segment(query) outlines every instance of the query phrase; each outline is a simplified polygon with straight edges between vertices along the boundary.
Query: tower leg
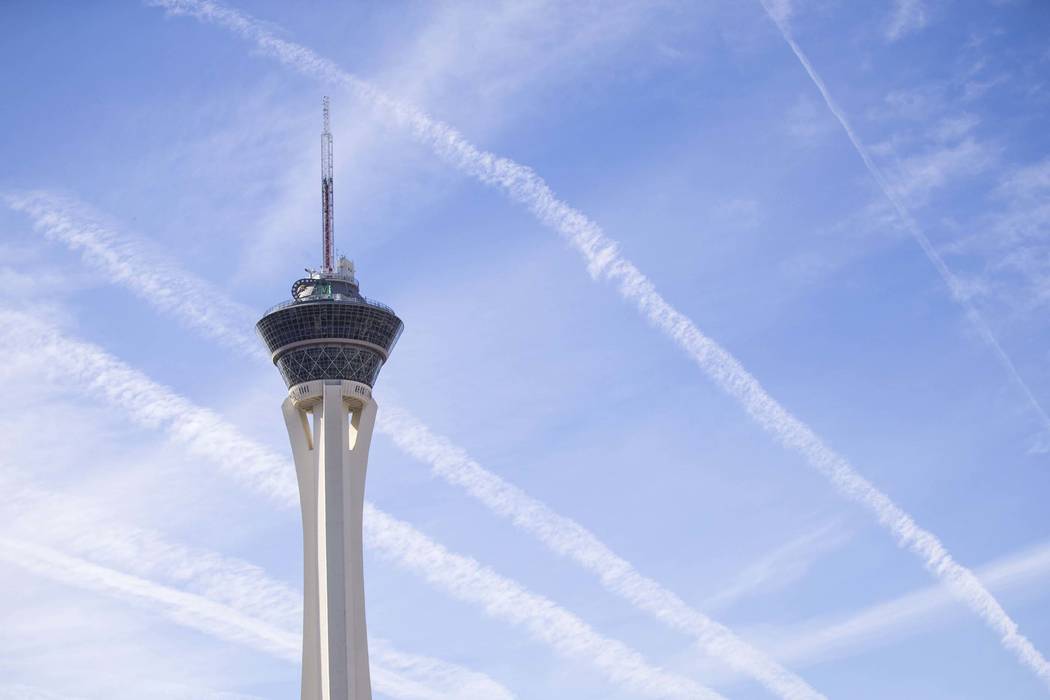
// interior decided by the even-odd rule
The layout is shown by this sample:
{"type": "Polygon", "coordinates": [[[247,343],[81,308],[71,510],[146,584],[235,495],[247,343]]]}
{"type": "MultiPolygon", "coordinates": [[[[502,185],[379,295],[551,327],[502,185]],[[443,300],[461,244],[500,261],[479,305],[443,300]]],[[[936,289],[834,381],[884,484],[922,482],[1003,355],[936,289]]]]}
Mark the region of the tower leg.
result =
{"type": "Polygon", "coordinates": [[[371,700],[363,579],[362,517],[367,460],[377,408],[366,385],[336,380],[296,386],[282,406],[295,461],[303,519],[304,545],[304,610],[302,700],[371,700]]]}

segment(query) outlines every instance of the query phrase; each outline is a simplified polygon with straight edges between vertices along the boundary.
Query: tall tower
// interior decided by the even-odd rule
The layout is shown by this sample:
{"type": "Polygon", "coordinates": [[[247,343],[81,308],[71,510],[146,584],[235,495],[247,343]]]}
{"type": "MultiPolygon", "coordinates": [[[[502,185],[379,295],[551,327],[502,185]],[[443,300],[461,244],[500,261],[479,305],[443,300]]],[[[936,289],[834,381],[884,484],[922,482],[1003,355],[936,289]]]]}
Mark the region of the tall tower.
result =
{"type": "Polygon", "coordinates": [[[304,540],[304,600],[302,700],[371,700],[365,613],[362,549],[362,517],[367,460],[377,408],[371,390],[404,325],[391,308],[361,296],[352,263],[343,256],[333,267],[332,154],[326,96],[322,140],[323,255],[321,268],[292,284],[292,298],[268,310],[256,326],[289,390],[282,407],[294,458],[301,502],[304,540]]]}

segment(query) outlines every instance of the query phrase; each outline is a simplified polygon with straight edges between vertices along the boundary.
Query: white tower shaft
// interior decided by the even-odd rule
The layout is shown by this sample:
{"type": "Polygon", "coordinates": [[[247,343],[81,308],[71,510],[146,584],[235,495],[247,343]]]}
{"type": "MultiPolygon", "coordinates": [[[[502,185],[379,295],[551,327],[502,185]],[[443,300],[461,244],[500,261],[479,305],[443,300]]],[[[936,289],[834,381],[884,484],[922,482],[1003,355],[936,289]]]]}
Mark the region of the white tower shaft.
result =
{"type": "Polygon", "coordinates": [[[344,380],[320,380],[294,386],[282,407],[294,457],[299,486],[304,536],[304,603],[302,700],[371,700],[363,578],[362,521],[367,460],[377,409],[368,385],[344,380]]]}

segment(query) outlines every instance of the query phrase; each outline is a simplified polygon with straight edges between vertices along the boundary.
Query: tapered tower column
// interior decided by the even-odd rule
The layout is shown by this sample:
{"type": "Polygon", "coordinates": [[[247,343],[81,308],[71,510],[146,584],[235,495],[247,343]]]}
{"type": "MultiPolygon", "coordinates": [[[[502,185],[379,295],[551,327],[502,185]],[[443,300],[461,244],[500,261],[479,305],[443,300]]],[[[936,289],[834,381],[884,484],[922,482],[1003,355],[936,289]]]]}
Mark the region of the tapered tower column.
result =
{"type": "Polygon", "coordinates": [[[403,329],[403,322],[390,307],[362,296],[353,263],[344,256],[333,262],[332,181],[332,148],[327,97],[324,101],[322,142],[323,267],[292,284],[291,298],[269,309],[255,326],[289,391],[282,407],[296,467],[302,512],[304,551],[304,598],[302,700],[371,700],[365,609],[362,550],[362,522],[367,461],[377,409],[371,392],[403,329]]]}
{"type": "Polygon", "coordinates": [[[310,382],[293,387],[282,407],[294,457],[299,486],[304,536],[304,607],[302,700],[371,700],[365,615],[362,540],[362,518],[367,460],[377,408],[368,385],[350,381],[331,380],[310,382]]]}

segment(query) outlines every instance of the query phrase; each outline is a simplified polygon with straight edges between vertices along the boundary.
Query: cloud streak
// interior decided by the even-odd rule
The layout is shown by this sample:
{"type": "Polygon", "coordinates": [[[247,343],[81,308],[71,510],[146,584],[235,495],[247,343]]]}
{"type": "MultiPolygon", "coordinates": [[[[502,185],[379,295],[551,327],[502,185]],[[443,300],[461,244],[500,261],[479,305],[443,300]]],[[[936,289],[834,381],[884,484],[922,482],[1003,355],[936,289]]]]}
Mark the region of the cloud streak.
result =
{"type": "Polygon", "coordinates": [[[533,535],[553,551],[596,575],[605,588],[674,629],[694,637],[702,650],[738,671],[753,677],[779,696],[786,698],[819,698],[823,696],[799,678],[723,626],[689,605],[677,595],[656,581],[643,575],[629,562],[615,553],[593,533],[574,520],[556,513],[543,503],[479,465],[465,451],[437,435],[404,409],[386,407],[378,420],[378,429],[404,451],[429,465],[438,476],[463,489],[494,513],[510,520],[519,528],[533,535]]]}
{"type": "MultiPolygon", "coordinates": [[[[799,664],[811,664],[848,655],[910,632],[928,629],[930,624],[956,610],[955,600],[943,586],[930,586],[836,619],[815,621],[778,634],[780,641],[774,644],[777,657],[799,664]]],[[[976,573],[985,585],[1000,592],[1038,584],[1045,588],[1045,581],[1050,575],[1050,542],[999,559],[979,569],[976,573]]]]}
{"type": "MultiPolygon", "coordinates": [[[[95,565],[108,579],[126,583],[127,577],[113,577],[114,572],[150,580],[138,583],[136,590],[155,591],[153,585],[183,588],[190,597],[177,599],[213,610],[232,610],[241,616],[221,618],[238,631],[243,617],[265,624],[263,640],[280,640],[276,648],[268,641],[260,646],[259,639],[217,634],[220,638],[240,642],[289,661],[299,660],[303,593],[273,579],[256,565],[167,541],[155,532],[112,521],[100,508],[68,495],[38,489],[0,468],[0,509],[6,522],[5,537],[19,543],[22,551],[56,551],[67,560],[79,559],[95,565]]],[[[384,639],[371,638],[371,656],[385,680],[381,691],[390,694],[402,687],[399,697],[486,700],[513,700],[513,693],[486,675],[440,660],[399,651],[384,639]]],[[[50,576],[67,583],[92,584],[93,577],[57,576],[52,572],[50,576]]],[[[188,626],[210,634],[216,631],[207,625],[192,623],[207,618],[195,613],[188,626]]],[[[183,616],[174,614],[166,604],[160,612],[184,625],[183,616]]],[[[146,597],[154,603],[166,603],[167,598],[146,597]]],[[[25,566],[32,569],[35,559],[30,555],[25,566]]]]}
{"type": "MultiPolygon", "coordinates": [[[[892,187],[874,161],[847,118],[844,112],[831,95],[826,85],[796,41],[786,20],[770,5],[769,0],[760,0],[767,13],[821,95],[828,109],[840,124],[868,172],[891,205],[899,220],[914,239],[948,288],[953,300],[963,309],[965,315],[986,345],[990,348],[1010,379],[1020,389],[1038,420],[1043,433],[1050,433],[1050,417],[1017,369],[1014,363],[999,342],[988,323],[972,301],[966,287],[952,271],[903,202],[897,188],[892,187]]],[[[1036,443],[1036,449],[1041,451],[1045,436],[1036,443]]]]}
{"type": "Polygon", "coordinates": [[[267,357],[256,339],[243,331],[253,326],[256,316],[251,309],[231,301],[215,287],[199,279],[182,276],[172,269],[170,261],[139,240],[122,235],[80,202],[47,191],[7,192],[2,196],[8,206],[29,216],[38,230],[49,239],[59,241],[78,253],[91,265],[106,272],[113,281],[130,288],[158,310],[171,313],[205,332],[210,337],[242,353],[267,357]]]}
{"type": "MultiPolygon", "coordinates": [[[[476,147],[450,125],[434,119],[418,108],[399,102],[307,48],[279,38],[258,21],[216,3],[199,0],[156,0],[152,4],[230,29],[282,63],[306,75],[347,88],[405,128],[453,167],[497,188],[567,240],[580,253],[592,278],[613,281],[621,297],[637,308],[644,318],[681,348],[715,384],[736,401],[765,430],[785,448],[799,453],[844,496],[865,507],[902,547],[916,554],[930,573],[942,581],[994,631],[1003,645],[1050,687],[1050,664],[1019,630],[1005,610],[969,569],[957,563],[936,536],[924,529],[886,495],[858,473],[848,461],[824,443],[811,428],[781,406],[739,362],[660,295],[651,281],[620,253],[618,245],[605,235],[600,226],[559,198],[540,176],[528,167],[476,147]]],[[[1028,389],[976,310],[970,315],[1017,382],[1028,389]]],[[[924,235],[918,239],[942,275],[950,273],[924,235]]],[[[798,56],[803,57],[789,33],[784,33],[798,56]]],[[[1026,391],[1031,403],[1038,405],[1030,391],[1026,391]]],[[[1040,413],[1045,425],[1050,425],[1045,413],[1040,413]]]]}
{"type": "Polygon", "coordinates": [[[793,539],[763,556],[741,570],[727,586],[705,600],[705,607],[715,609],[729,605],[748,595],[790,585],[804,576],[808,571],[817,557],[845,543],[849,538],[849,534],[840,524],[832,523],[823,526],[793,539]]]}
{"type": "MultiPolygon", "coordinates": [[[[200,595],[185,592],[76,557],[50,547],[0,536],[0,559],[40,576],[73,586],[105,594],[146,607],[163,615],[178,624],[230,642],[245,645],[289,662],[297,662],[300,654],[300,638],[298,634],[281,629],[200,595]]],[[[422,684],[405,678],[378,664],[373,668],[373,677],[377,690],[390,696],[407,700],[448,700],[451,696],[436,692],[422,684]]]]}
{"type": "MultiPolygon", "coordinates": [[[[268,496],[287,508],[298,507],[298,498],[293,466],[275,453],[249,439],[213,411],[201,408],[93,345],[63,335],[31,315],[0,310],[0,340],[10,347],[32,347],[32,354],[23,360],[37,364],[38,376],[82,388],[86,393],[108,401],[139,424],[163,431],[192,454],[214,464],[246,486],[268,496]]],[[[638,653],[620,641],[599,634],[578,616],[470,558],[453,553],[408,524],[366,502],[365,525],[366,543],[384,558],[419,575],[454,598],[479,606],[489,615],[520,628],[564,658],[591,665],[607,679],[632,692],[651,697],[717,699],[723,697],[696,682],[651,665],[638,653]]]]}
{"type": "Polygon", "coordinates": [[[886,38],[891,41],[895,41],[910,33],[918,31],[927,25],[929,21],[929,14],[924,0],[895,0],[892,16],[886,31],[886,38]]]}
{"type": "MultiPolygon", "coordinates": [[[[431,466],[436,474],[465,490],[494,513],[508,519],[558,553],[597,575],[603,586],[672,628],[696,638],[702,650],[738,671],[753,677],[785,700],[815,700],[824,696],[794,674],[654,580],[646,577],[579,523],[563,516],[476,463],[461,449],[435,433],[406,410],[387,404],[379,414],[377,428],[405,452],[431,466]]],[[[108,273],[115,264],[139,270],[154,260],[138,258],[133,251],[144,249],[122,235],[99,227],[94,216],[80,228],[77,217],[88,208],[69,199],[36,191],[17,200],[44,235],[71,245],[71,241],[85,241],[86,246],[99,253],[89,261],[108,273]],[[119,251],[132,251],[122,256],[119,251]]],[[[247,326],[239,321],[246,315],[242,306],[223,297],[220,308],[241,310],[236,316],[201,319],[193,312],[209,296],[162,308],[208,337],[221,341],[232,337],[231,347],[240,350],[248,340],[247,326]]],[[[297,499],[290,473],[285,477],[283,460],[259,454],[255,462],[260,473],[240,476],[250,484],[258,482],[282,499],[297,499]]],[[[211,286],[167,260],[155,267],[155,284],[186,290],[188,294],[204,294],[211,286]]],[[[218,419],[212,413],[194,414],[201,410],[168,397],[152,397],[151,403],[172,407],[163,411],[196,416],[195,425],[218,419]]],[[[214,444],[207,439],[196,454],[205,457],[214,444]]],[[[117,275],[116,280],[140,294],[145,291],[117,275]]],[[[229,454],[247,446],[231,446],[229,454]]]]}

